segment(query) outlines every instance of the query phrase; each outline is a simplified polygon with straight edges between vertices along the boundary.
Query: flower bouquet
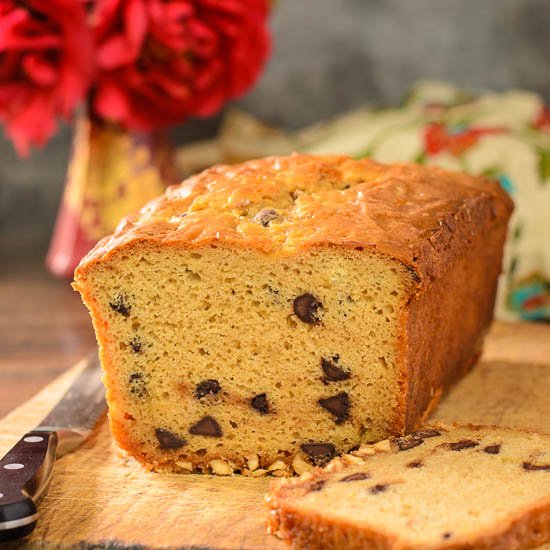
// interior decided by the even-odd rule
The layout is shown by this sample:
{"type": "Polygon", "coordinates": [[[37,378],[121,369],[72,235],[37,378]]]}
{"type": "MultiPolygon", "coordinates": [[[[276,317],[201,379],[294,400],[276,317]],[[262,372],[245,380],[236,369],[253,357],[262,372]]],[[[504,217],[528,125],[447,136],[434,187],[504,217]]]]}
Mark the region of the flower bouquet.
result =
{"type": "Polygon", "coordinates": [[[76,119],[76,131],[65,191],[47,262],[53,273],[70,276],[78,260],[99,238],[112,231],[120,218],[160,193],[166,185],[177,181],[162,130],[193,116],[208,116],[217,112],[225,102],[242,94],[254,83],[269,53],[270,37],[267,27],[268,0],[1,0],[0,5],[0,120],[19,154],[25,157],[32,146],[42,145],[52,136],[60,119],[76,119]]]}

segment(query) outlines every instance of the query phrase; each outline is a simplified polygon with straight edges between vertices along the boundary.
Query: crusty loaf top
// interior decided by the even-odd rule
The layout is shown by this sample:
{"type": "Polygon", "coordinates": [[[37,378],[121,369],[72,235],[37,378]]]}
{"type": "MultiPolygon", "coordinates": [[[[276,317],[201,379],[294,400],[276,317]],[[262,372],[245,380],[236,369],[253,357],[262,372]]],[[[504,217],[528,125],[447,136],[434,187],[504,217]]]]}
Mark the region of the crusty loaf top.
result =
{"type": "Polygon", "coordinates": [[[372,249],[395,258],[412,267],[420,277],[431,277],[442,271],[450,258],[495,220],[506,222],[512,210],[512,202],[496,182],[435,168],[411,164],[383,165],[368,159],[356,160],[343,156],[320,156],[296,154],[286,157],[271,157],[234,165],[215,166],[168,189],[164,195],[151,202],[140,211],[122,220],[114,234],[100,241],[82,261],[76,273],[77,279],[85,274],[86,268],[122,248],[142,241],[193,248],[214,245],[253,249],[268,254],[292,255],[313,247],[336,246],[372,249]]]}

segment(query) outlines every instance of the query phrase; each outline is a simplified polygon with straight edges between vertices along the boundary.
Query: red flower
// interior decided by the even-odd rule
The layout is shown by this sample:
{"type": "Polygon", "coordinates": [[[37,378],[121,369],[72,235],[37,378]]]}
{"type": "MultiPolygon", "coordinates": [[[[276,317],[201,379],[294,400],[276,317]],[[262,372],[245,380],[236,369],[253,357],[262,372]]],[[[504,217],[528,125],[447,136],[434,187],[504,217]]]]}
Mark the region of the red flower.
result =
{"type": "Polygon", "coordinates": [[[540,109],[533,124],[535,128],[541,131],[546,131],[550,132],[550,106],[543,105],[540,109]]]}
{"type": "Polygon", "coordinates": [[[431,123],[425,129],[424,137],[426,154],[435,155],[447,150],[451,155],[458,156],[462,154],[469,148],[476,144],[482,136],[487,135],[505,133],[509,130],[502,127],[485,128],[487,127],[473,127],[469,128],[462,126],[453,127],[449,129],[443,123],[431,123]]]}
{"type": "Polygon", "coordinates": [[[204,116],[213,114],[228,100],[242,94],[256,79],[269,51],[270,39],[266,26],[268,12],[267,0],[176,0],[168,2],[161,0],[99,0],[92,22],[94,29],[97,49],[96,60],[99,72],[92,100],[92,108],[100,117],[121,123],[126,127],[145,130],[177,123],[192,115],[204,116]]]}
{"type": "Polygon", "coordinates": [[[92,77],[92,44],[86,21],[86,14],[82,4],[75,0],[28,0],[24,2],[13,0],[1,0],[0,5],[0,120],[6,124],[6,132],[13,142],[19,154],[27,155],[30,145],[42,145],[55,131],[58,116],[68,117],[87,91],[92,77]]]}

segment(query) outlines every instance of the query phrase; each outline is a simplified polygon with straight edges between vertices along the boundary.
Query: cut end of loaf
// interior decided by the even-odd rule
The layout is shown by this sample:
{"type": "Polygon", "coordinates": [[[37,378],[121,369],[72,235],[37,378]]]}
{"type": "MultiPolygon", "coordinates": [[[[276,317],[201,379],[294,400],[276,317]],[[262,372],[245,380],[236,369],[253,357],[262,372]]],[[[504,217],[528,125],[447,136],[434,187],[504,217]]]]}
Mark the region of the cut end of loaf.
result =
{"type": "Polygon", "coordinates": [[[401,313],[416,282],[411,272],[400,262],[369,251],[317,249],[296,257],[280,257],[214,247],[191,249],[146,244],[133,245],[131,255],[122,248],[100,263],[92,264],[82,272],[76,284],[91,311],[104,362],[113,434],[121,446],[155,470],[231,473],[286,475],[325,461],[366,441],[374,441],[403,430],[405,389],[401,357],[401,313]]]}

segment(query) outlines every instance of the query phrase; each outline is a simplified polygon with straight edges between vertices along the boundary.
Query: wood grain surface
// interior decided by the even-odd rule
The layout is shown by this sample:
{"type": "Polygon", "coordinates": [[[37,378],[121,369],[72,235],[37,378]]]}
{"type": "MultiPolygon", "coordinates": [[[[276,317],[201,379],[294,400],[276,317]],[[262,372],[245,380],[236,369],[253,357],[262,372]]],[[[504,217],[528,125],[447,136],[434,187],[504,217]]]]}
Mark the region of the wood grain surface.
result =
{"type": "MultiPolygon", "coordinates": [[[[38,528],[26,542],[28,548],[102,548],[139,547],[199,549],[284,549],[282,542],[265,534],[265,513],[263,495],[269,483],[268,479],[252,479],[238,476],[225,478],[200,475],[160,475],[146,472],[132,460],[120,454],[112,442],[104,418],[87,442],[75,452],[59,460],[50,489],[41,506],[38,528]]],[[[489,334],[482,359],[475,369],[445,396],[432,418],[447,422],[458,421],[515,426],[550,432],[550,326],[532,325],[511,325],[496,323],[489,334]]],[[[56,401],[77,373],[77,366],[66,373],[28,402],[0,421],[0,456],[4,454],[26,429],[30,429],[56,401]]],[[[17,548],[19,544],[10,544],[4,548],[17,548]]]]}
{"type": "Polygon", "coordinates": [[[72,365],[95,346],[95,339],[87,311],[83,306],[78,294],[72,290],[69,281],[57,279],[47,272],[41,262],[33,258],[7,256],[0,251],[0,418],[24,402],[72,365]]]}

